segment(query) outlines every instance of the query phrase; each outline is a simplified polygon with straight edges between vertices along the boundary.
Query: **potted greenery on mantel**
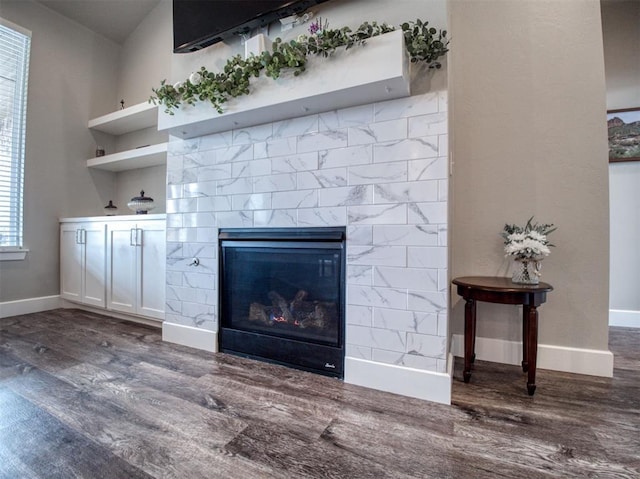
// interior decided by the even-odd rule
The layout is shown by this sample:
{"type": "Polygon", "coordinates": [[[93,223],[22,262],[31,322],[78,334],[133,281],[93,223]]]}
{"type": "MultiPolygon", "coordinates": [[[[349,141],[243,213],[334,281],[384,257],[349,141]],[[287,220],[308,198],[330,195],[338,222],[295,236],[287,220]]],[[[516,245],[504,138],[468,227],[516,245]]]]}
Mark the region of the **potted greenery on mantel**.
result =
{"type": "MultiPolygon", "coordinates": [[[[271,51],[266,51],[245,59],[238,55],[228,59],[222,71],[217,73],[208,71],[204,66],[197,72],[192,73],[185,81],[170,85],[163,80],[160,87],[152,90],[154,94],[148,101],[165,106],[165,112],[171,115],[183,103],[193,105],[199,102],[210,102],[219,114],[223,113],[223,104],[230,98],[250,94],[250,79],[259,77],[263,71],[266,76],[276,80],[286,71],[292,71],[294,76],[298,76],[306,70],[308,56],[330,57],[338,48],[350,49],[354,46],[363,46],[369,38],[395,31],[396,27],[375,22],[361,24],[354,32],[348,27],[337,29],[330,29],[319,19],[311,24],[308,35],[301,35],[296,39],[284,43],[279,37],[274,40],[271,51]]],[[[412,63],[421,62],[427,65],[431,69],[438,69],[442,66],[438,59],[447,53],[449,41],[445,30],[438,30],[418,19],[414,22],[406,22],[401,25],[405,41],[406,48],[412,63]]]]}

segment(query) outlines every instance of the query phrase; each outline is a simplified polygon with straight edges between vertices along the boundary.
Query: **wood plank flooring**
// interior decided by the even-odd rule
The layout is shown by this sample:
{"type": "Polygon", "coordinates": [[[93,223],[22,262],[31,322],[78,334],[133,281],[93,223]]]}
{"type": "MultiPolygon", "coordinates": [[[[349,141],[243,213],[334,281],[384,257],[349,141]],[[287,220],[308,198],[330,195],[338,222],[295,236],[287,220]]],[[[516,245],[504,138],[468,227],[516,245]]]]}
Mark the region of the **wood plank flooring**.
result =
{"type": "Polygon", "coordinates": [[[536,396],[527,396],[524,377],[519,367],[478,361],[470,384],[462,383],[462,363],[457,359],[451,407],[353,386],[334,379],[223,354],[212,354],[162,342],[159,330],[78,310],[63,309],[0,319],[0,478],[359,478],[435,478],[640,477],[640,330],[611,327],[610,346],[616,356],[614,378],[608,379],[538,370],[536,396]]]}

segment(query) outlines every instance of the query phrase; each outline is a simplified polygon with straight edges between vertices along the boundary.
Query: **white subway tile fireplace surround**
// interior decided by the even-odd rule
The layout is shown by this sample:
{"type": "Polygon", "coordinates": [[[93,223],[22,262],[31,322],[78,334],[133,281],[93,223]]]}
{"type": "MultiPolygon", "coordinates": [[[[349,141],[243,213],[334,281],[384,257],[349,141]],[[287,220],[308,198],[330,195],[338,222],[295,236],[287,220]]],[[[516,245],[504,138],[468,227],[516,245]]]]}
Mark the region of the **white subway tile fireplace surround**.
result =
{"type": "Polygon", "coordinates": [[[408,97],[285,120],[188,139],[171,138],[168,157],[167,218],[168,235],[167,292],[167,312],[163,330],[164,339],[212,351],[217,351],[218,311],[218,228],[347,226],[346,342],[345,382],[445,403],[450,403],[451,375],[447,346],[448,301],[447,256],[448,139],[446,90],[408,97]],[[189,266],[193,257],[200,259],[200,266],[189,266]]]}

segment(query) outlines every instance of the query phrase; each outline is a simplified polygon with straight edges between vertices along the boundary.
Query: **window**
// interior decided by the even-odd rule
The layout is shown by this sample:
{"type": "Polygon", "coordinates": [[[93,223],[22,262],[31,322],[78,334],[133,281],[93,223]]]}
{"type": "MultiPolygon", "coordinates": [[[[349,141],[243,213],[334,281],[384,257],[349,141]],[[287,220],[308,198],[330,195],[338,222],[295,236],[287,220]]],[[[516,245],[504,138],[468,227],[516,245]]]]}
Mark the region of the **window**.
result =
{"type": "Polygon", "coordinates": [[[24,251],[23,236],[23,181],[25,150],[26,118],[27,88],[29,56],[31,33],[0,18],[0,249],[1,259],[23,259],[16,256],[11,256],[12,252],[24,251]]]}

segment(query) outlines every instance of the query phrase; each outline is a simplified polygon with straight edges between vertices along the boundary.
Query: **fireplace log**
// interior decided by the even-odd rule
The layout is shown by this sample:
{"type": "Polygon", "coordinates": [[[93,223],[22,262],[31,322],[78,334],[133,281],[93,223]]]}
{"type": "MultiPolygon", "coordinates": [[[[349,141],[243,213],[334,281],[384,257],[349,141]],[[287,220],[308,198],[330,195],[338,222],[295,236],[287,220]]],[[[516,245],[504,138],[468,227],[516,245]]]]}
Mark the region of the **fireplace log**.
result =
{"type": "Polygon", "coordinates": [[[300,322],[300,327],[303,328],[310,328],[308,327],[323,329],[328,327],[332,321],[336,321],[337,317],[335,310],[335,303],[317,302],[307,303],[312,306],[312,312],[306,315],[305,319],[300,322]]]}
{"type": "Polygon", "coordinates": [[[302,309],[302,305],[303,301],[307,298],[308,294],[308,292],[304,290],[299,290],[296,294],[290,305],[290,310],[293,312],[302,309]]]}
{"type": "Polygon", "coordinates": [[[272,326],[277,323],[289,324],[302,329],[307,328],[323,329],[331,327],[337,322],[338,318],[336,304],[331,302],[313,301],[305,301],[308,295],[307,291],[301,290],[295,295],[293,300],[289,303],[278,292],[272,291],[267,295],[272,301],[272,305],[265,305],[255,302],[250,304],[248,320],[260,322],[272,326]]]}
{"type": "Polygon", "coordinates": [[[269,299],[271,299],[274,309],[279,309],[281,315],[287,323],[293,323],[294,319],[289,308],[289,303],[280,295],[274,291],[270,291],[268,294],[269,299]]]}
{"type": "Polygon", "coordinates": [[[268,325],[271,325],[270,314],[272,308],[258,303],[251,303],[249,310],[249,320],[262,322],[268,325]]]}

